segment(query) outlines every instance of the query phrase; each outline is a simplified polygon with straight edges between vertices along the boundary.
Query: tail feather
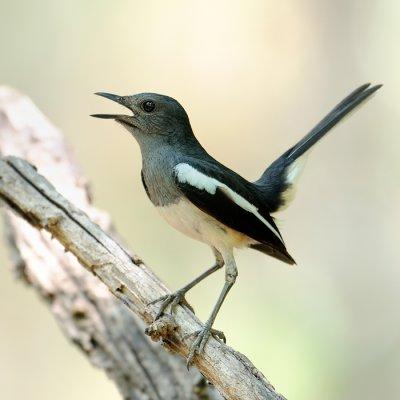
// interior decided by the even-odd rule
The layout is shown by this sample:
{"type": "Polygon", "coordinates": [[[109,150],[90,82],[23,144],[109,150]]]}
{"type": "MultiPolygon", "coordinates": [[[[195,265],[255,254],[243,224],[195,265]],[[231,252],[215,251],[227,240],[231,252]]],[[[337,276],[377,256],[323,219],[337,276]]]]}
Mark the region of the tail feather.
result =
{"type": "Polygon", "coordinates": [[[284,251],[279,251],[271,247],[270,245],[262,243],[256,243],[250,245],[250,248],[261,252],[267,255],[271,256],[284,262],[291,265],[295,265],[296,263],[295,261],[286,250],[284,251]]]}
{"type": "Polygon", "coordinates": [[[294,160],[306,152],[341,120],[349,113],[380,88],[383,85],[376,85],[371,88],[369,83],[361,86],[344,99],[325,117],[301,140],[287,152],[287,158],[294,160]]]}
{"type": "Polygon", "coordinates": [[[294,196],[295,183],[304,165],[305,157],[305,153],[324,136],[348,114],[380,88],[383,85],[377,85],[370,87],[369,82],[356,89],[340,102],[303,138],[269,166],[255,183],[258,187],[263,195],[271,213],[283,210],[288,204],[294,196]]]}

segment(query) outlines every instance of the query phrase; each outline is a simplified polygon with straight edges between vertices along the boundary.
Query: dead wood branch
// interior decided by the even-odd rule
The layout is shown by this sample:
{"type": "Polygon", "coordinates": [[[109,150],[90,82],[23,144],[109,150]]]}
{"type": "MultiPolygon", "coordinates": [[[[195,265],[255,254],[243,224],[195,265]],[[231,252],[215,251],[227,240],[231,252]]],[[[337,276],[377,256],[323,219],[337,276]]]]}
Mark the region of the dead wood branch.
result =
{"type": "MultiPolygon", "coordinates": [[[[0,91],[0,150],[2,154],[14,154],[25,158],[62,191],[63,196],[27,162],[15,157],[7,157],[0,160],[0,196],[10,209],[30,223],[35,229],[9,213],[13,249],[18,248],[17,256],[20,273],[49,300],[53,311],[65,333],[88,354],[93,363],[102,367],[116,382],[126,399],[187,399],[200,398],[193,390],[194,382],[199,378],[183,371],[183,362],[151,345],[142,334],[143,327],[127,308],[111,297],[106,289],[92,274],[96,276],[146,324],[151,324],[155,315],[157,306],[147,306],[151,301],[169,291],[139,258],[131,255],[106,232],[109,227],[108,218],[90,205],[86,185],[60,135],[27,99],[6,88],[0,91]],[[85,267],[87,272],[77,263],[75,257],[85,267]],[[51,240],[51,235],[61,243],[51,240]],[[71,252],[65,255],[64,250],[71,252]]],[[[283,399],[247,358],[214,339],[209,339],[204,356],[196,358],[195,363],[202,374],[213,383],[220,393],[227,399],[283,399]]],[[[161,338],[165,348],[186,357],[195,332],[200,328],[200,322],[186,307],[177,307],[175,318],[165,319],[151,325],[148,331],[155,338],[161,338]]]]}

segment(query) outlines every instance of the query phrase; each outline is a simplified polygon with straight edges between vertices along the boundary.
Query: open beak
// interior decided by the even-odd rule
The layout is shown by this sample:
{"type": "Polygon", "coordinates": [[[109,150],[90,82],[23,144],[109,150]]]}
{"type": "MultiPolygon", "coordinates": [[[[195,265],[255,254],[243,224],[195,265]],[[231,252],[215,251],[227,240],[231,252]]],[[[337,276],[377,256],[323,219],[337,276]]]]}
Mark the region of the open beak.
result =
{"type": "MultiPolygon", "coordinates": [[[[92,114],[91,116],[96,118],[109,119],[113,119],[119,122],[121,122],[130,125],[135,126],[132,122],[134,115],[112,114],[92,114]]],[[[126,104],[124,96],[121,96],[113,94],[101,92],[100,92],[95,93],[95,94],[113,101],[124,106],[128,108],[133,112],[126,104]]]]}

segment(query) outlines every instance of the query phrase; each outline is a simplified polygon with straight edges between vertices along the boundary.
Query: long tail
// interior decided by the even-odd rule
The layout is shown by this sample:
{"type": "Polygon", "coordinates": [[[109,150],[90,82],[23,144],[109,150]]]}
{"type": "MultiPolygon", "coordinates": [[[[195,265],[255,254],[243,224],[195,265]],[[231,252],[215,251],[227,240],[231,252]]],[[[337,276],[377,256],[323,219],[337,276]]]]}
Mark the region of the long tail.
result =
{"type": "Polygon", "coordinates": [[[366,83],[355,90],[346,97],[319,122],[309,133],[294,146],[285,153],[287,158],[294,160],[302,155],[325,135],[330,130],[348,114],[382,86],[381,84],[370,87],[370,83],[366,83]]]}
{"type": "Polygon", "coordinates": [[[254,183],[261,191],[265,197],[265,201],[269,206],[271,212],[281,211],[287,206],[294,196],[294,186],[301,171],[304,165],[305,157],[305,153],[341,120],[382,86],[383,85],[377,85],[370,87],[369,83],[361,86],[346,97],[319,122],[308,134],[276,160],[267,168],[259,179],[254,183]]]}

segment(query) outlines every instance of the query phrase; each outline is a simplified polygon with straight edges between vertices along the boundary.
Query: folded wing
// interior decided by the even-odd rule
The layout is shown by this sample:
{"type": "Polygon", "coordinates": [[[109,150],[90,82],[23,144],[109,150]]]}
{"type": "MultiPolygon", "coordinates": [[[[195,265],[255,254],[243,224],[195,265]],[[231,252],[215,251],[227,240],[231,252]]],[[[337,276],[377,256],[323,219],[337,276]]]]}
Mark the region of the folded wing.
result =
{"type": "Polygon", "coordinates": [[[236,177],[222,172],[214,164],[196,161],[189,163],[180,163],[175,168],[175,182],[180,191],[197,207],[223,224],[250,237],[256,242],[271,250],[268,254],[289,263],[294,262],[285,247],[283,240],[273,219],[258,202],[256,195],[252,195],[251,191],[236,177]]]}

